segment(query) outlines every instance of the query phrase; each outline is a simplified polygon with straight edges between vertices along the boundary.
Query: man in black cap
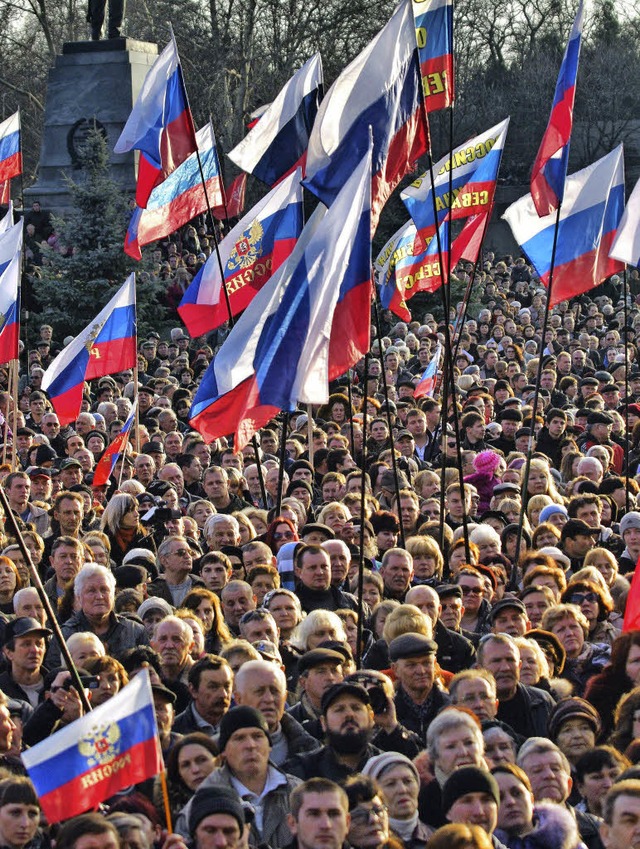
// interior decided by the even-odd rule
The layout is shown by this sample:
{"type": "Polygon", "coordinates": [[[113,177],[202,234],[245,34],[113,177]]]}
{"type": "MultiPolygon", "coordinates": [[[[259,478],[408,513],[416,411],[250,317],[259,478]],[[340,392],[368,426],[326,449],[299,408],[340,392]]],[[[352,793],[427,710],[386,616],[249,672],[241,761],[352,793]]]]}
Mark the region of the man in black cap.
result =
{"type": "Polygon", "coordinates": [[[315,752],[302,753],[292,758],[283,765],[284,770],[304,780],[317,776],[323,777],[341,783],[350,775],[360,772],[369,758],[382,752],[370,742],[374,732],[374,715],[367,690],[360,684],[344,681],[331,686],[322,697],[321,722],[327,744],[315,752]]]}
{"type": "Polygon", "coordinates": [[[488,771],[472,766],[458,768],[446,781],[442,790],[442,813],[449,822],[480,826],[491,837],[497,825],[500,794],[496,780],[488,771]]]}
{"type": "Polygon", "coordinates": [[[344,658],[340,653],[331,649],[318,647],[303,654],[298,663],[299,686],[302,692],[300,700],[288,710],[289,715],[302,725],[303,729],[320,741],[324,737],[324,732],[320,722],[322,697],[333,685],[342,681],[344,677],[342,666],[344,658]]]}
{"type": "Polygon", "coordinates": [[[513,597],[506,596],[495,603],[490,611],[488,619],[493,633],[506,633],[513,637],[520,637],[524,636],[530,627],[530,624],[524,603],[520,599],[513,597]]]}
{"type": "Polygon", "coordinates": [[[585,453],[592,447],[596,445],[607,445],[613,450],[613,458],[612,467],[616,474],[622,474],[624,463],[624,451],[622,446],[612,440],[611,436],[614,420],[609,413],[597,411],[591,411],[587,417],[585,434],[578,439],[578,447],[585,453]]]}
{"type": "Polygon", "coordinates": [[[593,528],[583,521],[578,519],[569,519],[562,528],[559,549],[570,558],[572,571],[575,572],[582,567],[585,556],[594,546],[597,538],[600,532],[600,528],[593,528]]]}
{"type": "Polygon", "coordinates": [[[224,787],[207,788],[198,789],[192,800],[188,826],[191,843],[195,849],[239,849],[243,845],[246,826],[245,811],[242,803],[235,790],[224,787]]]}
{"type": "Polygon", "coordinates": [[[425,745],[428,725],[441,709],[449,703],[448,696],[435,681],[435,666],[437,646],[435,642],[420,634],[407,633],[394,639],[389,646],[389,654],[393,671],[398,682],[395,702],[398,721],[408,729],[417,733],[425,745]]]}
{"type": "Polygon", "coordinates": [[[31,704],[35,708],[42,699],[44,688],[43,675],[48,672],[42,666],[47,646],[47,641],[53,632],[42,626],[36,619],[29,617],[20,617],[11,621],[6,628],[3,652],[10,665],[8,670],[0,674],[0,689],[10,698],[22,700],[31,704]]]}
{"type": "Polygon", "coordinates": [[[505,457],[511,452],[515,450],[515,435],[523,420],[522,412],[518,409],[512,408],[507,408],[500,411],[496,418],[502,429],[500,436],[490,441],[491,447],[501,451],[505,457]]]}
{"type": "Polygon", "coordinates": [[[260,711],[248,706],[235,706],[225,715],[220,726],[219,747],[223,765],[210,773],[200,786],[196,795],[183,809],[176,823],[176,832],[188,838],[192,830],[192,812],[195,804],[197,812],[199,807],[198,794],[205,790],[225,788],[236,792],[239,800],[249,802],[254,809],[255,817],[251,827],[249,843],[254,845],[265,844],[275,847],[283,847],[291,841],[292,836],[287,823],[287,816],[290,811],[289,796],[292,790],[301,783],[299,779],[270,763],[271,740],[267,723],[260,711]]]}

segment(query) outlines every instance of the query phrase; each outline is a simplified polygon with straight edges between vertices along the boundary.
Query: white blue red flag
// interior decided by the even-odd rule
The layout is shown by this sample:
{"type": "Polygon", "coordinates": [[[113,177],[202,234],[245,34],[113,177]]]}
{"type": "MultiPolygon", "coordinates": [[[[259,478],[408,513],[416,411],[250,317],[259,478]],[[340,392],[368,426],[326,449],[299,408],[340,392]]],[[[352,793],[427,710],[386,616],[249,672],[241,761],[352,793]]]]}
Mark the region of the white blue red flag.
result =
{"type": "MultiPolygon", "coordinates": [[[[377,281],[379,289],[381,304],[406,321],[412,318],[405,301],[422,291],[434,292],[443,284],[436,236],[428,236],[426,247],[417,233],[414,222],[409,221],[393,235],[376,260],[377,281]],[[409,316],[407,320],[404,309],[409,316]]],[[[458,262],[464,259],[475,263],[478,257],[490,212],[469,217],[451,247],[451,267],[455,268],[458,262]]],[[[445,266],[445,283],[448,282],[447,258],[448,254],[448,219],[440,227],[440,246],[445,266]]]]}
{"type": "Polygon", "coordinates": [[[414,398],[426,396],[433,396],[438,376],[438,371],[442,350],[441,342],[438,342],[433,355],[424,372],[419,382],[414,389],[414,398]]]}
{"type": "MultiPolygon", "coordinates": [[[[291,253],[303,226],[301,171],[297,170],[273,189],[255,206],[251,209],[220,243],[219,252],[231,309],[234,316],[246,308],[254,297],[291,253]]],[[[230,318],[222,286],[218,257],[214,251],[197,273],[181,300],[178,311],[191,336],[195,338],[217,328],[230,318]]]]}
{"type": "Polygon", "coordinates": [[[18,111],[0,123],[0,183],[22,174],[21,134],[20,121],[20,113],[18,111]]]}
{"type": "Polygon", "coordinates": [[[230,185],[227,186],[224,191],[226,202],[212,208],[212,213],[218,220],[229,219],[240,216],[244,212],[247,174],[243,172],[234,178],[230,185]]]}
{"type": "Polygon", "coordinates": [[[171,234],[207,209],[207,197],[212,207],[223,203],[222,186],[214,133],[211,122],[197,132],[196,136],[206,188],[206,195],[203,187],[197,154],[192,154],[159,185],[154,188],[144,209],[137,207],[132,216],[125,238],[124,252],[137,260],[141,259],[141,247],[171,234]]]}
{"type": "Polygon", "coordinates": [[[93,321],[59,353],[47,369],[42,379],[42,389],[47,392],[62,425],[75,421],[81,409],[84,382],[134,367],[136,363],[136,319],[135,276],[133,272],[114,296],[93,321]]]}
{"type": "Polygon", "coordinates": [[[317,52],[294,75],[281,90],[276,98],[261,115],[246,137],[226,155],[239,167],[270,186],[276,185],[280,180],[300,167],[303,173],[310,133],[314,123],[322,93],[323,78],[321,56],[317,52]]]}
{"type": "Polygon", "coordinates": [[[115,154],[122,154],[134,150],[140,151],[136,197],[138,207],[146,207],[152,190],[162,182],[197,149],[195,128],[188,104],[176,43],[173,36],[148,73],[137,100],[114,149],[115,154]]]}
{"type": "Polygon", "coordinates": [[[325,403],[328,397],[328,378],[330,367],[332,327],[339,291],[358,287],[369,280],[371,261],[370,217],[371,158],[370,152],[357,167],[329,211],[319,204],[309,220],[289,259],[256,296],[234,327],[204,376],[191,408],[190,423],[209,440],[235,432],[235,448],[241,449],[259,428],[281,409],[293,411],[298,403],[325,403]]]}
{"type": "Polygon", "coordinates": [[[640,181],[638,181],[628,200],[610,252],[611,257],[633,267],[640,266],[640,181]]]}
{"type": "Polygon", "coordinates": [[[577,76],[581,43],[583,19],[583,0],[580,0],[578,9],[563,59],[557,82],[549,121],[541,142],[532,170],[530,187],[534,205],[539,216],[543,217],[556,210],[562,201],[567,171],[577,76]]]}
{"type": "Polygon", "coordinates": [[[164,767],[160,748],[149,674],[145,669],[111,699],[24,752],[23,762],[35,788],[47,821],[53,823],[68,819],[96,807],[122,789],[157,775],[164,767]]]}
{"type": "Polygon", "coordinates": [[[450,106],[454,99],[453,34],[453,0],[413,0],[413,6],[424,96],[427,112],[431,113],[450,106]]]}
{"type": "Polygon", "coordinates": [[[121,430],[112,441],[106,449],[98,461],[95,468],[92,484],[95,487],[102,486],[108,483],[114,468],[120,456],[126,449],[130,433],[135,417],[137,402],[136,397],[131,411],[121,430]]]}
{"type": "Polygon", "coordinates": [[[0,363],[6,363],[18,357],[19,353],[18,349],[20,328],[19,322],[20,310],[20,300],[21,260],[23,237],[23,225],[21,221],[9,227],[0,234],[0,363]]]}
{"type": "MultiPolygon", "coordinates": [[[[499,170],[510,119],[507,119],[460,145],[434,165],[434,177],[437,220],[440,224],[449,213],[453,220],[466,218],[472,215],[490,211],[493,203],[499,170]]],[[[421,236],[424,240],[435,232],[434,208],[430,173],[428,170],[402,191],[401,197],[421,236]]]]}
{"type": "Polygon", "coordinates": [[[388,23],[369,44],[338,77],[321,103],[309,142],[304,185],[326,205],[331,205],[368,149],[370,126],[373,134],[372,227],[375,232],[380,213],[387,199],[403,177],[414,168],[417,159],[429,149],[427,116],[423,97],[413,12],[410,0],[402,0],[388,23]]]}
{"type": "MultiPolygon", "coordinates": [[[[609,255],[624,209],[624,186],[623,147],[619,146],[606,156],[586,168],[567,177],[563,203],[561,207],[550,302],[551,306],[595,288],[608,277],[623,268],[623,264],[609,255]]],[[[531,193],[527,194],[509,207],[502,217],[508,222],[516,240],[535,268],[545,286],[549,285],[556,214],[552,213],[542,218],[538,217],[531,193]]]]}

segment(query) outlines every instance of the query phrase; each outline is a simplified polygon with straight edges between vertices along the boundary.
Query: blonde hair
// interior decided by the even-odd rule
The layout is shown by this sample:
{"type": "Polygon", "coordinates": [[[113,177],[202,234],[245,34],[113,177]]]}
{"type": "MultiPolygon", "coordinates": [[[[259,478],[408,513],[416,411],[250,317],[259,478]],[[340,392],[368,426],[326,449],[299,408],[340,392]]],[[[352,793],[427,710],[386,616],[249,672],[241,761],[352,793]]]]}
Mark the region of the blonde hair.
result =
{"type": "Polygon", "coordinates": [[[387,617],[384,626],[382,634],[385,641],[389,644],[396,638],[407,633],[418,633],[430,638],[432,637],[432,629],[430,620],[425,616],[419,608],[414,605],[408,604],[402,604],[390,612],[387,617]]]}

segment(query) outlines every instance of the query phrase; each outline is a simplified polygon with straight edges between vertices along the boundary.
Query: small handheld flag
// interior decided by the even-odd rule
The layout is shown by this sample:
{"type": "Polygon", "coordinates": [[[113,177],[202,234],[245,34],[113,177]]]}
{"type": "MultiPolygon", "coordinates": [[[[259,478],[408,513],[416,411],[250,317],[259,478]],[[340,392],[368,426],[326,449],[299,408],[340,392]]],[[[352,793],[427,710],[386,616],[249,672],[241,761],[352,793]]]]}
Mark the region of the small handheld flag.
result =
{"type": "Polygon", "coordinates": [[[131,411],[121,430],[103,453],[95,467],[92,486],[97,487],[102,486],[108,483],[114,468],[121,454],[125,451],[129,436],[135,417],[137,397],[131,411]]]}
{"type": "Polygon", "coordinates": [[[149,672],[145,669],[111,699],[24,752],[22,759],[35,788],[48,822],[55,823],[78,815],[96,806],[125,787],[143,781],[160,773],[164,768],[159,743],[149,672]]]}
{"type": "Polygon", "coordinates": [[[187,98],[174,36],[162,52],[148,73],[137,100],[114,149],[115,154],[120,154],[135,150],[140,151],[136,197],[136,204],[142,208],[146,207],[152,190],[159,185],[183,162],[197,150],[196,133],[187,98]]]}
{"type": "Polygon", "coordinates": [[[442,346],[439,341],[435,349],[434,353],[414,391],[414,398],[433,395],[437,379],[439,365],[442,352],[442,346]]]}

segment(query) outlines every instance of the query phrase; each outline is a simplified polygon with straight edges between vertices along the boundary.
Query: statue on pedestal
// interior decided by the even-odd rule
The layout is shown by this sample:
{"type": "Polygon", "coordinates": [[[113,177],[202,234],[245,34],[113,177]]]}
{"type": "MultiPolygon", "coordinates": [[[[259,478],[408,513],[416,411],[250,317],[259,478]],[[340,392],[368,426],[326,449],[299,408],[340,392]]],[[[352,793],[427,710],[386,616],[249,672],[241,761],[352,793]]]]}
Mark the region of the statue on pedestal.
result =
{"type": "MultiPolygon", "coordinates": [[[[104,23],[107,0],[88,0],[87,20],[91,26],[91,36],[92,40],[96,41],[100,40],[104,23]]],[[[121,31],[125,10],[125,0],[108,0],[108,39],[121,38],[121,31]]]]}

